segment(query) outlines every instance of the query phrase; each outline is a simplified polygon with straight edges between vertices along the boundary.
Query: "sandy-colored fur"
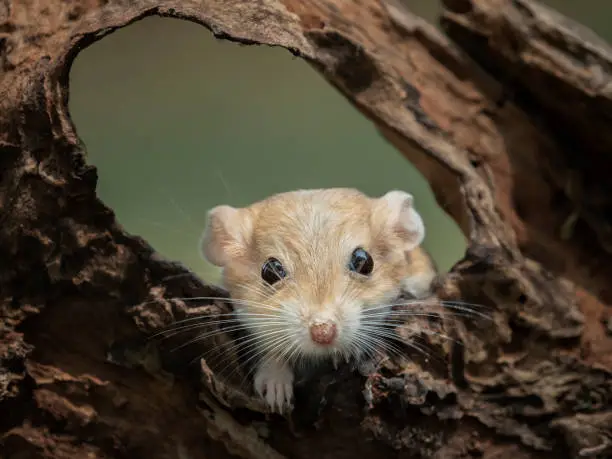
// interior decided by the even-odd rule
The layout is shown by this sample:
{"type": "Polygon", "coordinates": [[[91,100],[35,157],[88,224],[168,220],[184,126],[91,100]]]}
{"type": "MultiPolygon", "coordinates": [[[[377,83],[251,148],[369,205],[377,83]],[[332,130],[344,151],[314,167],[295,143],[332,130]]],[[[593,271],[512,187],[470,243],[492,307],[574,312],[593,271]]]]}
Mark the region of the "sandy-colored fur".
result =
{"type": "Polygon", "coordinates": [[[262,352],[279,362],[278,372],[284,371],[282,365],[293,349],[292,357],[313,357],[354,354],[360,345],[357,339],[365,310],[390,304],[404,289],[416,296],[425,295],[435,275],[435,268],[428,254],[420,246],[412,247],[413,239],[418,238],[419,226],[413,228],[399,227],[394,212],[396,201],[369,197],[354,189],[298,190],[279,194],[242,209],[225,208],[211,212],[209,225],[204,240],[204,252],[210,259],[223,267],[223,282],[233,298],[243,302],[235,307],[246,325],[256,334],[280,337],[274,345],[271,339],[261,339],[262,352]],[[337,341],[332,346],[320,346],[310,340],[309,325],[318,320],[330,320],[338,325],[337,341]],[[358,247],[365,249],[373,258],[374,268],[370,276],[363,276],[349,271],[347,267],[351,254],[358,247]],[[269,287],[261,278],[262,265],[271,257],[277,258],[283,265],[288,274],[286,278],[269,287]],[[279,317],[276,321],[268,323],[260,319],[267,316],[279,317]]]}

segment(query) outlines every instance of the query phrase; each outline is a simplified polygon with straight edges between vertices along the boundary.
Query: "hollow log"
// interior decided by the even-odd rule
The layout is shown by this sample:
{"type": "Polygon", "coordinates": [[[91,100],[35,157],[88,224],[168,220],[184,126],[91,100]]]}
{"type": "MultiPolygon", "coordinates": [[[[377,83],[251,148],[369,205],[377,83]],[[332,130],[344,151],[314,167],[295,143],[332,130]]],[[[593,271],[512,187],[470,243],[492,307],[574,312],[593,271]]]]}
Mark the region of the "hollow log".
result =
{"type": "MultiPolygon", "coordinates": [[[[612,49],[591,32],[532,0],[445,0],[440,23],[449,38],[414,14],[399,0],[204,0],[117,0],[99,1],[4,0],[0,5],[0,458],[311,458],[329,459],[382,457],[448,458],[612,458],[612,291],[607,282],[612,276],[612,192],[608,175],[612,161],[612,49]],[[199,22],[219,38],[241,43],[280,46],[310,63],[380,130],[428,179],[440,205],[452,216],[470,241],[464,258],[436,283],[436,297],[486,305],[488,321],[454,319],[408,324],[406,339],[424,341],[433,358],[385,359],[366,367],[342,366],[299,384],[294,411],[285,417],[269,415],[247,389],[221,377],[214,358],[192,360],[192,354],[170,353],[167,345],[146,337],[181,318],[213,316],[228,306],[221,301],[188,305],[175,297],[224,296],[222,289],[202,282],[177,263],[163,259],[143,239],[126,233],[96,193],[97,170],[87,162],[86,152],[68,112],[70,66],[78,52],[117,29],[152,14],[199,22]],[[454,339],[442,340],[437,326],[454,339]]],[[[222,334],[196,348],[196,356],[232,341],[222,334]]],[[[224,365],[239,374],[238,358],[228,351],[224,365]]]]}

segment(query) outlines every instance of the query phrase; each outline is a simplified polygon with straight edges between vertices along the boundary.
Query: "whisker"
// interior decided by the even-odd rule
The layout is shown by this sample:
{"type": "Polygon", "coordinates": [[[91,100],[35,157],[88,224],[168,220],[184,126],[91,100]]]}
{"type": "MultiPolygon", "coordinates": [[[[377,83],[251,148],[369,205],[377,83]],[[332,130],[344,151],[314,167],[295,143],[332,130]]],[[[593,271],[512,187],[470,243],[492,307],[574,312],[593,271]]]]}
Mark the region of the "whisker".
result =
{"type": "Polygon", "coordinates": [[[176,200],[172,198],[172,195],[166,187],[162,185],[162,187],[165,191],[166,198],[173,206],[178,213],[190,224],[194,227],[197,226],[189,213],[184,210],[176,201],[176,200]]]}
{"type": "MultiPolygon", "coordinates": [[[[212,327],[218,326],[220,324],[238,324],[231,327],[226,327],[222,326],[218,328],[220,332],[228,332],[237,330],[250,328],[250,324],[244,324],[242,320],[237,319],[235,320],[209,321],[210,322],[192,324],[175,327],[163,330],[149,337],[149,339],[154,339],[160,336],[168,338],[190,330],[201,328],[212,327]]],[[[251,319],[250,322],[255,323],[259,326],[286,325],[284,321],[276,321],[268,319],[251,319]]]]}
{"type": "MultiPolygon", "coordinates": [[[[268,358],[262,362],[258,364],[262,365],[276,357],[272,351],[287,342],[290,342],[291,337],[285,333],[283,335],[264,344],[266,346],[256,347],[254,352],[244,363],[245,368],[252,361],[258,357],[268,355],[268,358]]],[[[243,384],[247,380],[258,367],[257,365],[252,365],[250,369],[246,374],[243,380],[243,384]]]]}
{"type": "MultiPolygon", "coordinates": [[[[203,341],[222,334],[227,332],[224,330],[216,330],[209,333],[196,335],[196,337],[191,339],[172,349],[170,352],[175,352],[185,347],[195,343],[203,341]]],[[[244,326],[239,328],[234,328],[233,332],[240,329],[244,329],[244,326]]]]}
{"type": "MultiPolygon", "coordinates": [[[[405,353],[400,350],[394,343],[390,343],[375,337],[368,336],[366,341],[364,338],[364,342],[366,342],[369,344],[371,351],[371,355],[373,356],[381,350],[384,352],[400,357],[405,356],[405,353]]],[[[362,347],[364,344],[362,342],[362,347]]]]}
{"type": "Polygon", "coordinates": [[[478,309],[493,309],[484,305],[460,301],[448,300],[441,300],[433,298],[426,298],[422,299],[404,300],[398,302],[378,305],[371,308],[372,309],[379,309],[392,307],[417,305],[418,306],[445,306],[450,308],[453,307],[463,307],[463,309],[472,312],[477,312],[478,309]]]}
{"type": "Polygon", "coordinates": [[[435,312],[428,312],[412,311],[406,310],[408,311],[391,311],[383,313],[376,313],[364,312],[363,315],[364,320],[372,318],[387,318],[385,317],[394,318],[424,317],[431,318],[440,318],[444,317],[443,315],[435,312]]]}
{"type": "Polygon", "coordinates": [[[365,313],[363,319],[365,323],[385,323],[396,325],[401,325],[409,323],[412,318],[424,318],[429,319],[442,320],[446,323],[455,325],[459,322],[454,317],[450,317],[433,313],[397,313],[399,314],[387,315],[383,314],[379,315],[366,315],[365,313]]]}
{"type": "MultiPolygon", "coordinates": [[[[205,358],[213,352],[218,351],[223,347],[231,346],[235,346],[237,348],[245,344],[252,337],[249,335],[245,336],[241,336],[234,340],[228,340],[227,342],[221,343],[217,346],[210,348],[197,356],[191,360],[190,365],[196,361],[200,359],[205,358]]],[[[220,362],[219,361],[219,366],[229,358],[231,357],[231,355],[227,356],[227,354],[224,359],[220,362]]]]}
{"type": "Polygon", "coordinates": [[[220,169],[215,167],[215,173],[219,179],[224,188],[226,192],[226,196],[231,200],[232,196],[232,193],[228,183],[225,179],[220,169]]]}
{"type": "MultiPolygon", "coordinates": [[[[224,301],[240,306],[251,307],[271,312],[275,315],[279,315],[279,307],[274,307],[267,304],[250,300],[236,299],[224,299],[224,301]]],[[[195,297],[191,298],[170,298],[173,299],[186,301],[207,300],[215,300],[221,298],[215,297],[195,297]]],[[[283,312],[292,316],[293,317],[297,317],[297,312],[283,307],[283,305],[279,305],[283,310],[283,312]]],[[[244,314],[254,314],[250,312],[242,310],[236,311],[236,310],[226,314],[236,313],[241,315],[244,314]]],[[[190,320],[193,318],[182,319],[185,320],[190,320]]],[[[256,314],[262,314],[264,313],[258,312],[256,314]]],[[[153,303],[156,301],[152,301],[149,303],[153,303]]],[[[215,315],[214,313],[209,315],[215,315]]]]}
{"type": "Polygon", "coordinates": [[[175,326],[179,326],[188,323],[201,321],[209,323],[214,322],[219,318],[230,317],[237,321],[254,318],[263,318],[278,319],[279,315],[277,314],[251,313],[239,312],[241,313],[234,312],[229,313],[214,314],[203,314],[192,317],[190,317],[173,322],[164,328],[166,330],[175,326]]]}
{"type": "MultiPolygon", "coordinates": [[[[219,329],[207,334],[200,334],[196,337],[190,340],[176,348],[173,351],[180,349],[188,345],[192,344],[196,342],[205,340],[212,336],[216,336],[222,333],[227,333],[227,330],[219,329]]],[[[233,327],[228,327],[232,329],[231,331],[241,330],[242,329],[247,330],[251,327],[241,324],[233,327]]],[[[263,325],[272,327],[274,324],[267,324],[263,325]]],[[[262,325],[258,325],[258,327],[262,327],[262,325]]],[[[282,326],[285,323],[281,323],[282,326]]]]}
{"type": "Polygon", "coordinates": [[[366,326],[362,327],[358,336],[365,340],[363,341],[373,342],[379,345],[383,343],[383,340],[381,340],[381,337],[385,336],[382,332],[381,334],[379,329],[371,329],[366,326]]]}
{"type": "MultiPolygon", "coordinates": [[[[240,363],[240,356],[245,357],[250,354],[253,350],[257,351],[257,348],[262,340],[269,339],[283,332],[279,330],[274,330],[245,337],[241,340],[237,340],[231,343],[235,345],[234,350],[238,356],[237,367],[243,367],[240,363]],[[247,351],[247,354],[243,354],[247,351]]],[[[217,363],[216,367],[223,368],[223,364],[234,356],[229,352],[222,360],[217,363]]],[[[224,370],[221,369],[219,375],[224,375],[224,370]]],[[[233,373],[229,376],[233,375],[233,373]]]]}
{"type": "Polygon", "coordinates": [[[390,308],[399,307],[415,306],[422,307],[432,306],[453,311],[453,314],[462,317],[476,316],[489,321],[493,320],[492,316],[466,307],[454,305],[454,304],[442,302],[436,303],[429,303],[411,302],[409,303],[396,303],[376,306],[368,308],[368,311],[379,311],[384,308],[386,311],[380,314],[391,313],[397,313],[412,312],[406,309],[400,310],[388,310],[390,308]]]}
{"type": "Polygon", "coordinates": [[[162,281],[163,282],[183,277],[193,277],[198,280],[201,280],[201,277],[203,277],[200,272],[185,272],[183,273],[182,273],[166,276],[161,279],[162,281]]]}
{"type": "Polygon", "coordinates": [[[373,356],[377,350],[375,346],[368,341],[363,338],[360,334],[355,334],[354,341],[351,346],[350,351],[351,349],[351,354],[353,358],[358,359],[360,354],[363,353],[373,356]]]}
{"type": "Polygon", "coordinates": [[[298,340],[294,339],[286,349],[286,350],[282,352],[279,358],[284,361],[286,362],[290,362],[294,360],[296,354],[300,354],[301,350],[300,349],[300,344],[298,340]]]}
{"type": "MultiPolygon", "coordinates": [[[[420,328],[414,327],[409,327],[409,330],[415,332],[415,334],[423,334],[431,336],[436,336],[456,343],[461,345],[461,342],[450,336],[427,328],[421,327],[420,328]]],[[[370,328],[374,328],[373,326],[384,328],[386,326],[390,326],[389,322],[380,321],[375,322],[370,322],[366,325],[370,328]]],[[[403,323],[393,324],[393,328],[408,325],[403,323]]]]}
{"type": "Polygon", "coordinates": [[[371,336],[373,335],[390,339],[398,342],[402,344],[415,349],[428,358],[431,358],[441,363],[445,363],[444,360],[439,357],[433,355],[425,349],[415,343],[411,340],[405,340],[400,336],[396,333],[393,333],[387,330],[375,329],[369,329],[365,326],[363,330],[369,331],[371,336]]]}
{"type": "Polygon", "coordinates": [[[455,312],[458,311],[471,314],[479,317],[485,320],[492,320],[492,316],[469,308],[462,305],[459,305],[447,302],[441,302],[441,306],[447,309],[451,309],[455,312]]]}
{"type": "Polygon", "coordinates": [[[267,284],[262,282],[263,286],[260,284],[254,284],[240,283],[236,285],[236,288],[240,288],[255,294],[255,295],[264,297],[266,298],[271,297],[274,292],[274,288],[267,284]]]}
{"type": "MultiPolygon", "coordinates": [[[[255,352],[257,356],[258,347],[262,340],[269,339],[282,332],[282,330],[274,330],[256,334],[249,336],[243,337],[243,339],[225,343],[226,345],[234,344],[235,352],[239,355],[249,350],[243,357],[243,358],[255,352]]],[[[228,353],[224,358],[215,365],[215,368],[221,368],[218,372],[218,376],[223,377],[226,370],[223,369],[224,363],[233,357],[232,353],[228,353]]],[[[234,369],[227,377],[228,381],[233,375],[233,374],[244,366],[247,366],[248,361],[242,364],[238,360],[234,369]]],[[[209,349],[208,351],[198,356],[192,360],[192,363],[206,355],[210,354],[210,352],[217,349],[209,349]]],[[[241,384],[244,384],[245,380],[241,380],[241,384]]],[[[273,341],[279,338],[272,338],[273,341]]]]}
{"type": "MultiPolygon", "coordinates": [[[[161,331],[152,336],[148,339],[154,339],[160,337],[163,339],[168,339],[190,330],[194,330],[200,328],[205,328],[208,324],[193,324],[166,331],[161,331]]],[[[231,327],[226,327],[218,328],[211,332],[212,333],[217,332],[222,333],[226,333],[231,332],[237,330],[246,328],[243,324],[239,324],[231,327]]]]}
{"type": "MultiPolygon", "coordinates": [[[[163,298],[169,300],[192,301],[201,301],[206,300],[213,301],[220,300],[224,302],[236,304],[243,306],[251,306],[269,311],[278,312],[278,308],[264,303],[257,302],[252,300],[240,299],[236,299],[220,297],[208,297],[203,296],[199,297],[184,297],[163,298]]],[[[141,304],[148,304],[154,303],[160,300],[152,300],[141,304]]],[[[295,312],[290,310],[286,310],[287,313],[294,314],[298,314],[295,312]]]]}
{"type": "Polygon", "coordinates": [[[233,312],[228,314],[220,315],[216,316],[212,315],[205,315],[184,319],[170,324],[162,328],[158,331],[147,338],[154,339],[161,335],[169,333],[176,330],[186,330],[193,328],[212,326],[216,324],[243,323],[247,326],[246,321],[253,323],[271,323],[280,320],[278,315],[274,315],[254,313],[243,314],[239,317],[233,312]],[[219,317],[230,317],[227,319],[219,319],[219,317]]]}

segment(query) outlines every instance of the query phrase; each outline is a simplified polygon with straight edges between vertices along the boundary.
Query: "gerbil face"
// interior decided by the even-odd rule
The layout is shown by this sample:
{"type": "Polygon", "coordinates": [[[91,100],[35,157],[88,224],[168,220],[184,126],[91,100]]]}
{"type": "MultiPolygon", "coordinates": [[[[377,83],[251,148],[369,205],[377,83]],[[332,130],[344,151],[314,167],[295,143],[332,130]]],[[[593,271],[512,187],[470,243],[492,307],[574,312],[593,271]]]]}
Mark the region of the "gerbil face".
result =
{"type": "Polygon", "coordinates": [[[202,246],[205,257],[215,265],[223,267],[223,281],[235,304],[235,308],[243,322],[259,338],[258,343],[268,352],[285,358],[314,357],[337,354],[348,356],[373,347],[376,339],[366,334],[382,324],[384,315],[400,292],[402,283],[411,273],[405,256],[422,242],[424,235],[423,221],[412,206],[412,197],[407,193],[393,191],[378,199],[372,199],[355,190],[347,189],[327,189],[298,191],[279,194],[245,208],[237,209],[227,206],[219,206],[210,211],[202,246]]]}

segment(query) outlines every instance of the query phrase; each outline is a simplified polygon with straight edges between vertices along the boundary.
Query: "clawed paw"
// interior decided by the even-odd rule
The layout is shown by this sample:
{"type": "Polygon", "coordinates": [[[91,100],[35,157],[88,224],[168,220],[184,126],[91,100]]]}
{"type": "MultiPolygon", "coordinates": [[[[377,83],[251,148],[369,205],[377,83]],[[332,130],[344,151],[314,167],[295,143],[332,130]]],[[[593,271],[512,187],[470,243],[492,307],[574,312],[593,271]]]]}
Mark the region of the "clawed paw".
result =
{"type": "Polygon", "coordinates": [[[293,390],[293,384],[294,376],[292,370],[288,365],[273,361],[264,363],[257,369],[254,379],[254,387],[257,393],[265,400],[268,407],[272,412],[282,413],[292,408],[293,390]]]}

